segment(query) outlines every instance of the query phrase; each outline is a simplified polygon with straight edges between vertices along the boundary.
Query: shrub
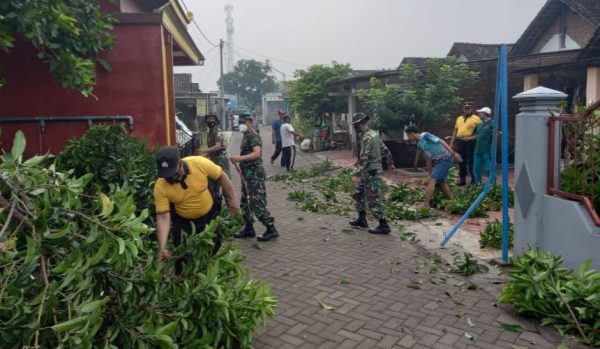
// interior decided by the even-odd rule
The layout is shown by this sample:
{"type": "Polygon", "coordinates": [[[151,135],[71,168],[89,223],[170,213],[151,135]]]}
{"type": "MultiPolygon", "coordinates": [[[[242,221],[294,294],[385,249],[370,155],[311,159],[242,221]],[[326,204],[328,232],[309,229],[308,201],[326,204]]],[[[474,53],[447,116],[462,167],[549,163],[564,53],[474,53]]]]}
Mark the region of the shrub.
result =
{"type": "Polygon", "coordinates": [[[111,186],[115,186],[133,193],[136,205],[140,209],[153,207],[153,184],[156,179],[156,165],[153,153],[147,150],[147,143],[129,135],[121,125],[98,125],[92,127],[80,138],[71,140],[59,155],[57,159],[57,169],[64,172],[72,170],[74,175],[79,177],[91,173],[94,177],[93,183],[98,188],[89,189],[90,193],[99,190],[105,192],[109,191],[111,186]]]}
{"type": "Polygon", "coordinates": [[[512,304],[517,314],[529,316],[541,320],[542,325],[552,325],[563,335],[574,332],[578,332],[586,343],[595,346],[600,346],[600,273],[594,270],[588,270],[591,260],[587,261],[580,266],[577,274],[572,274],[572,270],[562,267],[563,258],[538,249],[530,249],[520,256],[512,260],[513,268],[509,273],[510,281],[507,286],[503,289],[499,298],[499,303],[512,304]]]}
{"type": "Polygon", "coordinates": [[[18,132],[12,152],[2,155],[0,166],[0,222],[3,226],[0,236],[0,348],[38,347],[43,348],[232,348],[236,346],[249,347],[255,329],[274,313],[275,301],[265,284],[251,278],[240,265],[242,258],[240,251],[228,243],[212,256],[213,238],[219,221],[213,221],[203,232],[187,236],[186,244],[173,249],[174,257],[166,265],[156,260],[156,243],[146,237],[153,234],[144,222],[149,212],[144,208],[138,215],[132,194],[114,188],[105,194],[101,192],[94,193],[96,199],[84,198],[84,189],[88,189],[93,176],[76,177],[56,171],[49,156],[35,157],[22,162],[22,154],[25,144],[23,134],[18,132]],[[175,258],[187,257],[181,276],[170,275],[175,258]]]}
{"type": "Polygon", "coordinates": [[[580,157],[577,162],[571,164],[561,173],[560,180],[561,189],[567,192],[584,195],[591,199],[596,212],[600,213],[600,133],[594,137],[593,141],[590,140],[590,147],[584,148],[583,153],[580,157]]]}

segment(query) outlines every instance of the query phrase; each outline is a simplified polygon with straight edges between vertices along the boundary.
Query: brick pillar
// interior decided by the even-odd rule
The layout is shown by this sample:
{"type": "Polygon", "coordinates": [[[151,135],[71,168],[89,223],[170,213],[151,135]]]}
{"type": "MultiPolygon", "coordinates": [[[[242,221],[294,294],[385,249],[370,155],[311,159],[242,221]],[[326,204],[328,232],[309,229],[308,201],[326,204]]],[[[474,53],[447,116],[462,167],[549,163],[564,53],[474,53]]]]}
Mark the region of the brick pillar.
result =
{"type": "Polygon", "coordinates": [[[515,144],[515,163],[514,172],[516,183],[514,208],[515,229],[514,244],[514,254],[518,255],[529,246],[541,245],[543,240],[542,220],[543,214],[543,197],[546,193],[547,187],[549,136],[548,126],[549,108],[555,109],[558,103],[568,97],[564,93],[543,87],[538,87],[518,94],[512,98],[519,104],[520,112],[516,117],[515,144]]]}
{"type": "Polygon", "coordinates": [[[538,78],[538,74],[529,74],[524,76],[524,91],[527,91],[532,89],[538,86],[539,85],[538,78]]]}
{"type": "Polygon", "coordinates": [[[599,100],[600,100],[600,67],[588,67],[587,72],[586,95],[586,105],[590,105],[599,100]]]}

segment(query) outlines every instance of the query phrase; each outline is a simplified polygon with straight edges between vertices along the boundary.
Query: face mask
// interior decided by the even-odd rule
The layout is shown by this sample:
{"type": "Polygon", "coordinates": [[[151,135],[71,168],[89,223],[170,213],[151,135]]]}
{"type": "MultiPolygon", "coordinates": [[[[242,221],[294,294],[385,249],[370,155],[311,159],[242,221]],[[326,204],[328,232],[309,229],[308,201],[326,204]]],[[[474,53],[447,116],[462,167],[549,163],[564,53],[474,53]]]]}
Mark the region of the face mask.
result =
{"type": "Polygon", "coordinates": [[[239,126],[239,131],[243,133],[245,133],[248,129],[246,125],[244,124],[240,125],[239,126]]]}
{"type": "Polygon", "coordinates": [[[209,128],[213,128],[216,124],[216,122],[208,122],[207,124],[209,128]]]}

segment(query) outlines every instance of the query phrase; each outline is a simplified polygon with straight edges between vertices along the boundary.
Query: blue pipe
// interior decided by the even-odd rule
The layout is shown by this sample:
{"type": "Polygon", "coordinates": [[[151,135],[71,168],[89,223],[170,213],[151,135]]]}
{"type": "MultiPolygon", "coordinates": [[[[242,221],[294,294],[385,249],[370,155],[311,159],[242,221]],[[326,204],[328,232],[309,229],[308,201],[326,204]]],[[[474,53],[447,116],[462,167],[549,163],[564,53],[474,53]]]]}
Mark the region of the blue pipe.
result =
{"type": "Polygon", "coordinates": [[[503,202],[502,237],[502,258],[505,263],[508,262],[508,253],[509,227],[510,223],[509,214],[509,192],[508,169],[508,135],[509,131],[508,124],[508,107],[506,81],[507,83],[507,73],[506,69],[507,63],[507,59],[506,46],[502,45],[500,49],[500,60],[499,64],[504,67],[500,77],[504,83],[504,88],[500,90],[502,91],[501,100],[502,136],[502,198],[503,202]]]}
{"type": "MultiPolygon", "coordinates": [[[[498,124],[498,114],[502,111],[503,126],[502,145],[502,158],[503,184],[505,175],[508,179],[507,174],[508,153],[504,148],[504,139],[508,140],[508,128],[505,116],[508,113],[506,108],[507,102],[506,96],[507,94],[507,58],[506,60],[507,52],[505,45],[501,45],[499,55],[497,74],[496,94],[494,108],[493,129],[493,134],[491,155],[490,168],[488,168],[488,179],[483,190],[469,208],[455,224],[451,230],[445,236],[440,244],[443,248],[471,214],[481,203],[485,198],[491,189],[492,185],[496,182],[497,140],[498,124]],[[506,157],[506,165],[503,159],[506,157]]],[[[509,192],[503,187],[503,208],[506,203],[504,201],[504,191],[509,192]]],[[[508,216],[508,209],[505,209],[504,215],[508,216]]]]}

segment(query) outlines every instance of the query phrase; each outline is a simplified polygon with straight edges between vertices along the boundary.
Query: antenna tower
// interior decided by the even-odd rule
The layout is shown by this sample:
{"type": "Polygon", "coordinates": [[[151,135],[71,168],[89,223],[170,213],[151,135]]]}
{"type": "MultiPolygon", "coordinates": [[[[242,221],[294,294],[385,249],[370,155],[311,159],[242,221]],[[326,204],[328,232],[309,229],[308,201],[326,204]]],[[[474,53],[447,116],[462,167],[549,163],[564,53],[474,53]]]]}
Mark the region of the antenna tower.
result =
{"type": "Polygon", "coordinates": [[[232,5],[226,5],[225,10],[227,14],[225,21],[227,28],[227,32],[226,53],[225,51],[226,57],[226,72],[233,72],[234,60],[233,36],[234,30],[233,23],[233,19],[232,15],[233,7],[232,5]]]}

